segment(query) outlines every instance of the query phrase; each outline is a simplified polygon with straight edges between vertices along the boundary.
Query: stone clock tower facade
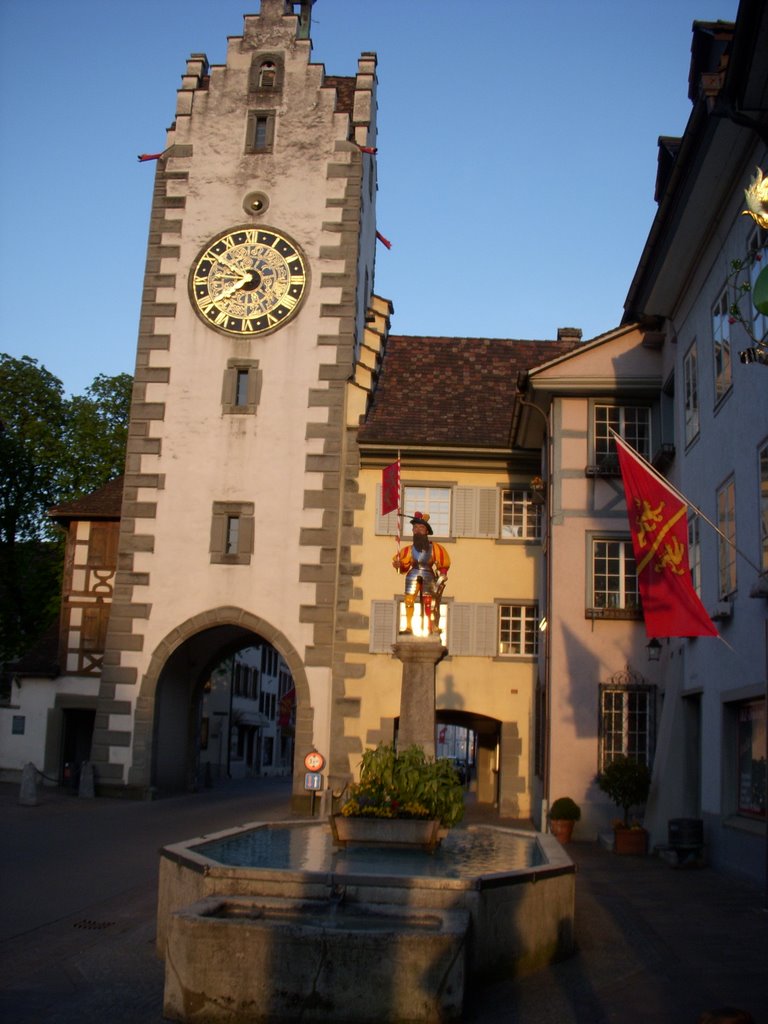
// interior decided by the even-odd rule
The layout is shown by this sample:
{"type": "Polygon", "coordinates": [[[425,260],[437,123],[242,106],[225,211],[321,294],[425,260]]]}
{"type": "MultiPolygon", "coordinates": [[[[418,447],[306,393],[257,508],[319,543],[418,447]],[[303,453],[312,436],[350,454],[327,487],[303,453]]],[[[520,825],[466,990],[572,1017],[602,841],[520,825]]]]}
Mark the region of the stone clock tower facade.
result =
{"type": "MultiPolygon", "coordinates": [[[[226,65],[210,67],[203,53],[188,60],[164,154],[157,165],[141,313],[120,534],[118,574],[107,639],[92,752],[100,788],[145,793],[183,788],[193,782],[197,699],[215,663],[259,636],[274,645],[291,667],[296,693],[296,757],[315,747],[346,770],[343,718],[346,619],[356,571],[351,561],[357,466],[350,387],[367,326],[377,315],[371,294],[375,248],[375,54],[362,54],[352,77],[332,77],[311,60],[310,3],[262,0],[260,14],[244,16],[243,35],[229,38],[226,65]]],[[[296,769],[294,795],[299,803],[304,779],[296,769]]]]}

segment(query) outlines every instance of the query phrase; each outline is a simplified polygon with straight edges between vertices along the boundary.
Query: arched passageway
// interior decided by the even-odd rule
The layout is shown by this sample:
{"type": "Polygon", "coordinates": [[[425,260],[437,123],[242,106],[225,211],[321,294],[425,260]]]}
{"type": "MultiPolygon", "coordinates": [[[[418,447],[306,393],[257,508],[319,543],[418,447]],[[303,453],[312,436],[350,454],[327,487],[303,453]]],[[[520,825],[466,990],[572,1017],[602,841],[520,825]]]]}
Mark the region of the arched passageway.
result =
{"type": "Polygon", "coordinates": [[[440,753],[439,737],[443,726],[455,729],[459,736],[463,733],[466,737],[466,756],[469,787],[476,796],[478,803],[497,805],[499,801],[499,774],[500,758],[501,724],[498,720],[483,715],[461,710],[438,709],[436,716],[438,739],[438,753],[440,753]]]}
{"type": "Polygon", "coordinates": [[[233,777],[247,773],[291,774],[296,723],[311,728],[308,685],[302,662],[289,642],[265,622],[236,609],[220,609],[180,626],[156,650],[142,684],[136,727],[133,777],[143,776],[152,792],[159,795],[194,789],[222,775],[233,777]],[[241,652],[247,649],[259,652],[247,663],[241,652]]]}

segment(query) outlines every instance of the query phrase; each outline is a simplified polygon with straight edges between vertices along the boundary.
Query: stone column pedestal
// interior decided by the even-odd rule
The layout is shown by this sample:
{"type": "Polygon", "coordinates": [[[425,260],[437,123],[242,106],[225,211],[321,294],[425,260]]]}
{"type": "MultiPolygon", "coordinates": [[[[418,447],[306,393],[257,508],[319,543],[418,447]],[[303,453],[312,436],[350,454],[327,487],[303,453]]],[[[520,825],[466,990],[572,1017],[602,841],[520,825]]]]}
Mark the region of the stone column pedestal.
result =
{"type": "Polygon", "coordinates": [[[398,735],[398,749],[403,750],[414,744],[421,746],[428,757],[435,757],[435,667],[447,652],[438,634],[423,638],[401,634],[393,648],[394,654],[403,664],[399,728],[398,735]]]}

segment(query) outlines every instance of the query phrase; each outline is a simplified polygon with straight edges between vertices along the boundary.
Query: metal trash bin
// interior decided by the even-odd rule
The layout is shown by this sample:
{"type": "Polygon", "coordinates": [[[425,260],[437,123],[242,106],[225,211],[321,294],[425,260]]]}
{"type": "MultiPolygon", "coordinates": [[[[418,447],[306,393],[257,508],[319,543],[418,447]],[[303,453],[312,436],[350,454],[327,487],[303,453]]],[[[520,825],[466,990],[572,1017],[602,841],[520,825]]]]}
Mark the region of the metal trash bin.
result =
{"type": "Polygon", "coordinates": [[[684,850],[697,849],[703,846],[703,819],[689,818],[677,818],[668,820],[668,845],[674,849],[680,849],[684,850]]]}

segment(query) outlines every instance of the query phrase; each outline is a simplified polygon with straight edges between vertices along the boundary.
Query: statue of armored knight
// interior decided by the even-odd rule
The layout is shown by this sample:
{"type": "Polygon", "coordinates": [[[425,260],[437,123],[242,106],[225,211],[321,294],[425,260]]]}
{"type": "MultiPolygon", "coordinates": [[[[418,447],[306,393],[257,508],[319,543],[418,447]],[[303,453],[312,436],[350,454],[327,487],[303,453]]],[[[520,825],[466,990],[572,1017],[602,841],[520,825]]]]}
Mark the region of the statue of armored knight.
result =
{"type": "Polygon", "coordinates": [[[412,634],[414,609],[417,595],[421,604],[422,620],[430,634],[439,633],[439,605],[450,565],[450,558],[445,548],[431,539],[433,531],[429,523],[429,515],[417,511],[410,520],[413,530],[413,541],[411,545],[401,548],[393,560],[394,567],[405,577],[406,634],[412,634]]]}

